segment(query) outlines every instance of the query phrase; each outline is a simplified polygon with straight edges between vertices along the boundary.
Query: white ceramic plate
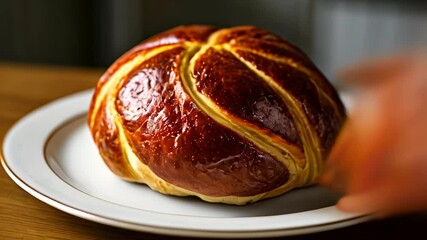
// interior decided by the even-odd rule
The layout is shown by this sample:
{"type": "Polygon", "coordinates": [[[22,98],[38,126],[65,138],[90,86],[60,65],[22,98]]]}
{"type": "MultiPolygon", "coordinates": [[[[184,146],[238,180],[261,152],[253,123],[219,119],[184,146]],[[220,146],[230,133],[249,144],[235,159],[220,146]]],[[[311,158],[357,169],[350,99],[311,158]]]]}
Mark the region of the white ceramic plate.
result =
{"type": "Polygon", "coordinates": [[[103,163],[91,138],[86,122],[86,115],[92,92],[86,91],[53,102],[31,113],[19,121],[8,133],[4,142],[4,157],[2,164],[11,178],[22,188],[40,200],[70,214],[97,222],[119,227],[162,234],[185,236],[238,238],[243,237],[269,237],[311,233],[350,225],[366,220],[368,216],[343,213],[336,209],[335,204],[339,196],[337,194],[317,186],[295,190],[281,196],[245,206],[233,206],[207,203],[195,198],[166,196],[153,191],[144,185],[126,182],[114,176],[103,163]]]}

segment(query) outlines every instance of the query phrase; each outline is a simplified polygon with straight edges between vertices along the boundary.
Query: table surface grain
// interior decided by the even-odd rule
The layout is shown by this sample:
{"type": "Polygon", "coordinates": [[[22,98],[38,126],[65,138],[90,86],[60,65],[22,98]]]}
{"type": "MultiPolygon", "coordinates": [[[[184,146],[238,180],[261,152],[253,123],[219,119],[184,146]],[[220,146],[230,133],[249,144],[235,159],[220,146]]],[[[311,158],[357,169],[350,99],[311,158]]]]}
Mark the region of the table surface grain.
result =
{"type": "MultiPolygon", "coordinates": [[[[20,188],[8,177],[3,168],[0,168],[0,239],[76,239],[80,240],[89,239],[187,239],[182,237],[174,237],[127,230],[99,224],[70,215],[54,208],[33,197],[20,188]]],[[[93,87],[105,69],[79,68],[73,67],[34,65],[0,62],[0,142],[2,143],[7,131],[17,120],[33,110],[55,99],[93,87]]],[[[305,235],[288,237],[285,239],[394,239],[398,238],[425,239],[425,228],[427,228],[427,214],[423,213],[414,214],[372,221],[352,226],[328,231],[305,235]]]]}

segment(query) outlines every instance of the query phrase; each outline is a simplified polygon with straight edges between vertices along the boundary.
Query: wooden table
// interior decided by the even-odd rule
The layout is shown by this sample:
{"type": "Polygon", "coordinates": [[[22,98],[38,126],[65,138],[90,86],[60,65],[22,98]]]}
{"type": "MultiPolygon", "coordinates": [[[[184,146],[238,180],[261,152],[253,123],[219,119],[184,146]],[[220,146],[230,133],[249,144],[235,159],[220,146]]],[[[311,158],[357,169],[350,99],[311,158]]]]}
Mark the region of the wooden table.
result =
{"type": "MultiPolygon", "coordinates": [[[[89,239],[186,239],[181,237],[174,237],[131,231],[103,225],[72,216],[56,209],[34,198],[16,185],[1,168],[0,173],[0,239],[76,239],[80,240],[89,239]]],[[[28,65],[7,63],[0,63],[0,138],[2,142],[7,130],[21,117],[38,107],[60,97],[76,92],[94,87],[104,69],[73,68],[69,67],[28,65]]],[[[418,213],[410,215],[369,222],[335,230],[300,236],[294,236],[285,239],[385,239],[408,238],[408,236],[417,236],[424,240],[426,235],[424,231],[427,227],[427,214],[418,213]]]]}

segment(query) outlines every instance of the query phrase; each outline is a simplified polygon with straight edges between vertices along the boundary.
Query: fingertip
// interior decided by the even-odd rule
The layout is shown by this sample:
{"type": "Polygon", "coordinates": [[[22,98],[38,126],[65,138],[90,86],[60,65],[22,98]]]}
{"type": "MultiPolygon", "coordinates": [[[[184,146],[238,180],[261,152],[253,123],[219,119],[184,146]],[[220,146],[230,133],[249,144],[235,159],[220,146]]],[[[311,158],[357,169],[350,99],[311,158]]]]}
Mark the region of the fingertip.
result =
{"type": "Polygon", "coordinates": [[[349,201],[349,197],[345,196],[344,196],[337,202],[336,206],[339,210],[347,212],[353,212],[354,210],[354,205],[351,200],[351,197],[349,201]]]}
{"type": "Polygon", "coordinates": [[[378,206],[374,199],[369,198],[369,196],[363,195],[352,195],[348,196],[345,196],[340,199],[336,205],[337,209],[341,210],[341,211],[349,213],[358,214],[368,215],[374,219],[381,219],[393,215],[393,212],[388,212],[378,206]]]}
{"type": "Polygon", "coordinates": [[[345,196],[340,199],[336,205],[336,207],[340,210],[345,212],[356,213],[363,213],[363,214],[372,212],[374,211],[373,207],[368,203],[370,202],[366,197],[360,196],[345,196]]]}

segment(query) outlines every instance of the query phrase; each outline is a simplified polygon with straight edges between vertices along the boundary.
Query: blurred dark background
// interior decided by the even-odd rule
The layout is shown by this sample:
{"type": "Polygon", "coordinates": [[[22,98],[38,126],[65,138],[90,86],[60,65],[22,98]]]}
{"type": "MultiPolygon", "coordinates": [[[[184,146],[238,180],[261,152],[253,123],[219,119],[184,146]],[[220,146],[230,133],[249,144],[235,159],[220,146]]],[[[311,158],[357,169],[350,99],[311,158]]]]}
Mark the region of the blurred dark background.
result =
{"type": "Polygon", "coordinates": [[[330,75],[339,68],[354,61],[377,54],[384,54],[410,48],[414,48],[427,45],[427,1],[415,0],[400,1],[396,0],[383,1],[355,0],[351,1],[335,0],[180,0],[0,0],[0,61],[8,61],[68,65],[106,67],[125,51],[151,35],[178,25],[189,24],[209,24],[223,27],[239,25],[252,25],[272,31],[290,40],[312,57],[326,75],[330,75]]]}
{"type": "Polygon", "coordinates": [[[12,60],[66,64],[103,66],[109,64],[122,53],[142,40],[159,32],[178,25],[189,24],[206,24],[222,26],[245,25],[250,24],[280,32],[306,46],[309,38],[303,35],[309,34],[308,25],[308,3],[300,4],[296,1],[246,0],[220,0],[210,1],[188,0],[64,0],[1,0],[0,11],[1,47],[0,58],[12,60]]]}

